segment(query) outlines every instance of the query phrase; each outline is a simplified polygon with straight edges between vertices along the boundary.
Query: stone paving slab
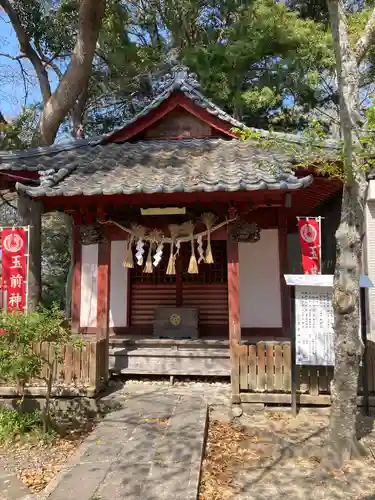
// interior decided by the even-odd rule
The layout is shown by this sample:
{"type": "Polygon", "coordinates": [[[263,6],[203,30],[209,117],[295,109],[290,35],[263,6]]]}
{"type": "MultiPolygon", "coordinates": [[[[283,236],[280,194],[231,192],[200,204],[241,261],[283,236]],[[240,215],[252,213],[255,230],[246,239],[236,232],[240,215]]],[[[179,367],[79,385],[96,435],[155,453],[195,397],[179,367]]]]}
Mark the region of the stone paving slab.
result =
{"type": "Polygon", "coordinates": [[[108,415],[91,436],[86,439],[73,459],[47,489],[44,498],[51,500],[67,500],[78,494],[81,500],[197,500],[201,464],[207,426],[207,403],[201,396],[178,394],[172,391],[153,391],[155,392],[128,395],[122,409],[108,415]]]}
{"type": "Polygon", "coordinates": [[[27,500],[32,498],[30,491],[25,484],[18,479],[15,474],[9,473],[3,470],[0,470],[0,500],[27,500]]]}

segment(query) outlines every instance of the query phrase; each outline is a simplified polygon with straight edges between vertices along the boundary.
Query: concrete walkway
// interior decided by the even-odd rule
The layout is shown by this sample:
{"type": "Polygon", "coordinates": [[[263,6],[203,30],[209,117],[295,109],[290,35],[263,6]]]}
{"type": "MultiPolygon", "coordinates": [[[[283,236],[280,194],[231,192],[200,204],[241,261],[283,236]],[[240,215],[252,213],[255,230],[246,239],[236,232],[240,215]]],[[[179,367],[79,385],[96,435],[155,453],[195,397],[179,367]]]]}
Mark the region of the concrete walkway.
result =
{"type": "Polygon", "coordinates": [[[64,470],[50,483],[43,497],[52,500],[67,500],[76,498],[86,500],[196,500],[207,421],[207,404],[200,396],[158,392],[154,393],[133,394],[124,401],[124,408],[108,415],[95,431],[83,443],[77,454],[64,470]]]}

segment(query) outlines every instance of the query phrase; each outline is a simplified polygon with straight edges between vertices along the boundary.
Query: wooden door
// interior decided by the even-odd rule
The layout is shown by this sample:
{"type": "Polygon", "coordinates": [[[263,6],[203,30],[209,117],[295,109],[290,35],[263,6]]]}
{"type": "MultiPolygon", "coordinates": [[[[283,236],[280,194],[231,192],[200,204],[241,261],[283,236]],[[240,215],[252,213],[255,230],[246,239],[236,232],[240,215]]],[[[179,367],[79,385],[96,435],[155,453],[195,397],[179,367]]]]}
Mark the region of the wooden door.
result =
{"type": "Polygon", "coordinates": [[[169,247],[166,246],[162,260],[152,274],[143,273],[143,268],[137,266],[130,272],[131,280],[131,325],[135,331],[148,335],[152,335],[152,325],[156,308],[162,306],[182,306],[199,308],[199,334],[205,336],[228,336],[228,306],[226,241],[212,241],[212,248],[214,263],[209,265],[202,262],[199,266],[199,274],[192,275],[187,272],[191,250],[190,243],[182,245],[176,266],[176,275],[166,275],[169,256],[169,247]]]}
{"type": "MultiPolygon", "coordinates": [[[[152,325],[156,308],[162,306],[176,306],[176,276],[172,276],[166,275],[166,271],[169,257],[169,249],[166,245],[162,259],[158,267],[153,268],[153,273],[148,274],[143,272],[143,267],[135,265],[130,274],[131,278],[131,285],[130,289],[131,297],[130,303],[131,311],[130,315],[131,321],[131,325],[137,332],[148,335],[152,333],[152,325]]],[[[148,249],[146,246],[145,256],[147,256],[148,249]]]]}
{"type": "Polygon", "coordinates": [[[214,336],[218,337],[223,336],[228,337],[228,303],[227,270],[226,241],[217,240],[212,242],[212,251],[214,259],[214,264],[207,264],[201,263],[199,266],[199,274],[188,274],[187,269],[189,264],[190,254],[190,245],[186,247],[186,251],[183,253],[182,290],[182,306],[195,307],[199,309],[199,332],[201,336],[214,336]]]}

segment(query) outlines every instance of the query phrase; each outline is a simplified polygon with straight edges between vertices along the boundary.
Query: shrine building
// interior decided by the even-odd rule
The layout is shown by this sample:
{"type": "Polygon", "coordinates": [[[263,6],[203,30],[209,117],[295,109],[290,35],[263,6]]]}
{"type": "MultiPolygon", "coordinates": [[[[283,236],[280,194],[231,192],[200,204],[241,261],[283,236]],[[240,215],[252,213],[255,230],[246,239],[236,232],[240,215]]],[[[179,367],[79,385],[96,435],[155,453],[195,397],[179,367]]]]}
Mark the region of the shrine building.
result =
{"type": "MultiPolygon", "coordinates": [[[[263,354],[257,351],[254,378],[269,363],[275,390],[288,388],[287,367],[290,362],[290,300],[283,274],[302,272],[297,229],[297,217],[322,217],[322,273],[333,273],[335,259],[334,234],[340,216],[341,182],[317,174],[314,168],[295,171],[297,158],[284,150],[262,148],[255,140],[240,140],[234,130],[247,128],[204,96],[195,77],[181,66],[165,76],[154,100],[123,126],[101,137],[17,152],[0,153],[1,186],[14,186],[21,197],[41,207],[42,213],[58,211],[69,214],[74,222],[74,235],[71,328],[93,342],[101,342],[105,351],[105,371],[127,374],[229,376],[236,346],[262,344],[263,354]]],[[[367,262],[370,278],[375,279],[375,190],[371,185],[367,227],[373,236],[367,242],[367,262]]],[[[241,388],[247,390],[254,385],[251,369],[241,381],[241,388]]],[[[301,137],[284,133],[284,141],[299,144],[301,137]]],[[[370,309],[375,322],[375,296],[370,291],[370,309]]]]}

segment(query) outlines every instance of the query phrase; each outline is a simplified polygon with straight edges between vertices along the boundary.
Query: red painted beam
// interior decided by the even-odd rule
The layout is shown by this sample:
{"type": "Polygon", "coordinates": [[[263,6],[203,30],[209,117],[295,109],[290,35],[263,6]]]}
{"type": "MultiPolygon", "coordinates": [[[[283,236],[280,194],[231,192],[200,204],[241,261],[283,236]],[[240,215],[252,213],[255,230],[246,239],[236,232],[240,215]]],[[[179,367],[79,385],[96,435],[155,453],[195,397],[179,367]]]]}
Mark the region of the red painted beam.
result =
{"type": "Polygon", "coordinates": [[[81,281],[82,259],[82,247],[80,239],[79,228],[76,226],[74,226],[73,231],[73,268],[72,291],[71,319],[72,321],[72,331],[77,333],[80,332],[80,318],[81,296],[81,281]]]}
{"type": "Polygon", "coordinates": [[[289,336],[291,323],[290,310],[290,303],[289,290],[286,284],[284,276],[287,272],[288,266],[288,217],[286,209],[280,209],[278,216],[278,239],[279,261],[280,289],[283,332],[284,336],[289,336]]]}
{"type": "Polygon", "coordinates": [[[239,257],[238,242],[231,239],[228,234],[227,245],[227,266],[228,288],[228,301],[229,323],[229,337],[230,343],[239,343],[241,339],[240,316],[240,294],[239,271],[239,257]]]}
{"type": "Polygon", "coordinates": [[[42,197],[45,212],[61,209],[60,210],[68,211],[76,209],[85,210],[92,206],[101,206],[108,207],[107,214],[114,205],[123,206],[160,206],[167,205],[172,206],[193,205],[198,202],[209,205],[213,202],[222,203],[241,202],[245,203],[254,202],[254,209],[260,206],[264,208],[268,200],[279,206],[286,191],[280,190],[266,190],[262,191],[243,191],[233,192],[219,191],[212,193],[207,192],[185,193],[141,193],[129,195],[106,195],[59,197],[42,197]]]}
{"type": "Polygon", "coordinates": [[[111,244],[108,240],[98,243],[98,279],[97,302],[97,340],[106,339],[108,340],[109,331],[110,283],[111,248],[111,244]]]}

